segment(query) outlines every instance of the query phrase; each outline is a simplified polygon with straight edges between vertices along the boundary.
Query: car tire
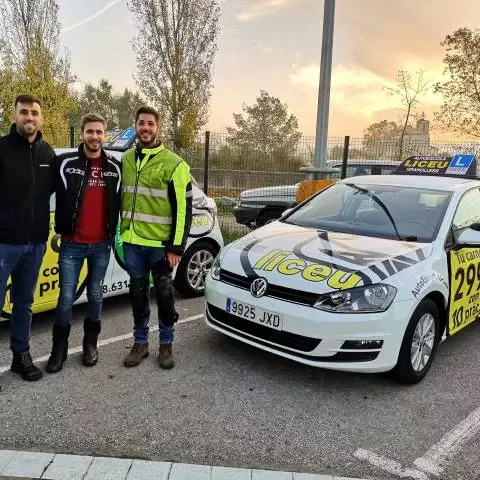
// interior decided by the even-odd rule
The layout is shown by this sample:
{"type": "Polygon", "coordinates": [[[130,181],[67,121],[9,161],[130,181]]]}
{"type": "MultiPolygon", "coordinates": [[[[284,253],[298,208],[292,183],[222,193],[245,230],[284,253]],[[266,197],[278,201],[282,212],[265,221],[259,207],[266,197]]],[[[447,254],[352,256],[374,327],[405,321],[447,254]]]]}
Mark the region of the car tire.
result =
{"type": "MultiPolygon", "coordinates": [[[[257,228],[259,228],[267,224],[277,220],[280,218],[284,210],[271,209],[263,211],[259,214],[256,220],[255,224],[257,228]]],[[[287,208],[286,206],[285,209],[287,208]]]]}
{"type": "Polygon", "coordinates": [[[435,357],[440,335],[440,316],[438,307],[432,299],[426,297],[418,306],[412,315],[403,339],[399,355],[397,364],[392,372],[397,382],[404,384],[415,384],[421,381],[429,370],[435,357]],[[431,351],[427,359],[426,356],[428,351],[431,351]]]}
{"type": "Polygon", "coordinates": [[[209,271],[217,254],[219,249],[207,241],[201,240],[193,244],[184,254],[177,268],[174,281],[174,285],[178,292],[187,297],[197,297],[204,294],[205,282],[205,278],[209,271]],[[197,275],[194,274],[195,270],[197,275]]]}

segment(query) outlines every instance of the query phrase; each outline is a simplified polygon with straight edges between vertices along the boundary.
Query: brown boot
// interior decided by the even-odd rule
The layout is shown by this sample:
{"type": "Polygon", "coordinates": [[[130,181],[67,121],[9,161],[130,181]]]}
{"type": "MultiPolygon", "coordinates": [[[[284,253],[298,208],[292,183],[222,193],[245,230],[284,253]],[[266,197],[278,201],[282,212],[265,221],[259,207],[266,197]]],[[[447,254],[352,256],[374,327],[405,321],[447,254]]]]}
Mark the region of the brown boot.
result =
{"type": "Polygon", "coordinates": [[[134,343],[134,344],[130,352],[125,359],[124,366],[129,367],[138,366],[142,361],[144,359],[149,356],[149,348],[148,344],[142,344],[134,343]]]}
{"type": "Polygon", "coordinates": [[[172,344],[160,344],[159,351],[159,355],[158,359],[159,361],[160,367],[164,369],[169,369],[173,368],[175,364],[172,351],[172,344]]]}

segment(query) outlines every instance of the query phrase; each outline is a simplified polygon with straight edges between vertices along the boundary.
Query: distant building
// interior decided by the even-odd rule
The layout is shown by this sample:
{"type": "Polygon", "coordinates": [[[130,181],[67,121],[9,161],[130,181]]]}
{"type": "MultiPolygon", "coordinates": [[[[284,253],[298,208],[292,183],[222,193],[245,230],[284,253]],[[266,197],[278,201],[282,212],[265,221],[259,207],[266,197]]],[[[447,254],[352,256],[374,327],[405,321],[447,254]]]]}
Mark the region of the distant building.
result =
{"type": "MultiPolygon", "coordinates": [[[[430,132],[429,134],[430,122],[422,116],[416,123],[417,126],[407,125],[403,139],[402,159],[412,155],[434,155],[439,153],[438,149],[431,145],[430,132]]],[[[400,149],[401,135],[399,134],[389,139],[381,140],[368,145],[369,154],[381,159],[397,159],[400,149]]]]}

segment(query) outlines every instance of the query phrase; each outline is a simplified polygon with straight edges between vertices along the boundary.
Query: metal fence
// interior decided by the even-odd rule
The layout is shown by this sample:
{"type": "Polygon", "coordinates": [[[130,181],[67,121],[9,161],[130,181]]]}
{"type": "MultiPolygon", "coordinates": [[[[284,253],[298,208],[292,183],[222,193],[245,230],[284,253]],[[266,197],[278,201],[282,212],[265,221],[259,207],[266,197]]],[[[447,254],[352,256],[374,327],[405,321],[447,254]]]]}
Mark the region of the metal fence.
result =
{"type": "MultiPolygon", "coordinates": [[[[304,137],[294,145],[285,144],[280,137],[276,142],[260,137],[256,140],[233,141],[228,134],[206,132],[188,148],[177,151],[190,165],[192,175],[208,195],[216,200],[222,229],[227,239],[236,237],[280,215],[283,210],[295,202],[297,185],[310,177],[300,168],[312,166],[314,155],[315,137],[304,137]],[[247,222],[248,214],[253,218],[247,222]]],[[[395,138],[387,140],[349,137],[330,137],[328,143],[328,167],[335,169],[334,178],[341,178],[364,174],[382,174],[391,172],[401,161],[412,155],[451,155],[459,152],[480,154],[480,142],[430,142],[427,136],[417,137],[395,138]]],[[[60,137],[66,141],[61,146],[76,146],[79,140],[79,132],[71,128],[60,137]]]]}

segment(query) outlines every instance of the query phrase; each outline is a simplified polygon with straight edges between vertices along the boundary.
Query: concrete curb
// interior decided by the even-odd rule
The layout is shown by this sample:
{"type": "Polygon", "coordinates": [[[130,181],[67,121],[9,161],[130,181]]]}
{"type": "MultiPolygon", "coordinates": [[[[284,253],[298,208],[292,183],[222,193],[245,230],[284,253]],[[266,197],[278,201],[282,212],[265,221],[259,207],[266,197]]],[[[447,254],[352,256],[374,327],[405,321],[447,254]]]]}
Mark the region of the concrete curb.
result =
{"type": "Polygon", "coordinates": [[[138,460],[134,459],[114,458],[72,455],[8,450],[0,450],[0,480],[16,480],[20,479],[29,480],[99,480],[149,480],[153,479],[158,480],[367,480],[328,475],[235,468],[216,466],[138,460]]]}

